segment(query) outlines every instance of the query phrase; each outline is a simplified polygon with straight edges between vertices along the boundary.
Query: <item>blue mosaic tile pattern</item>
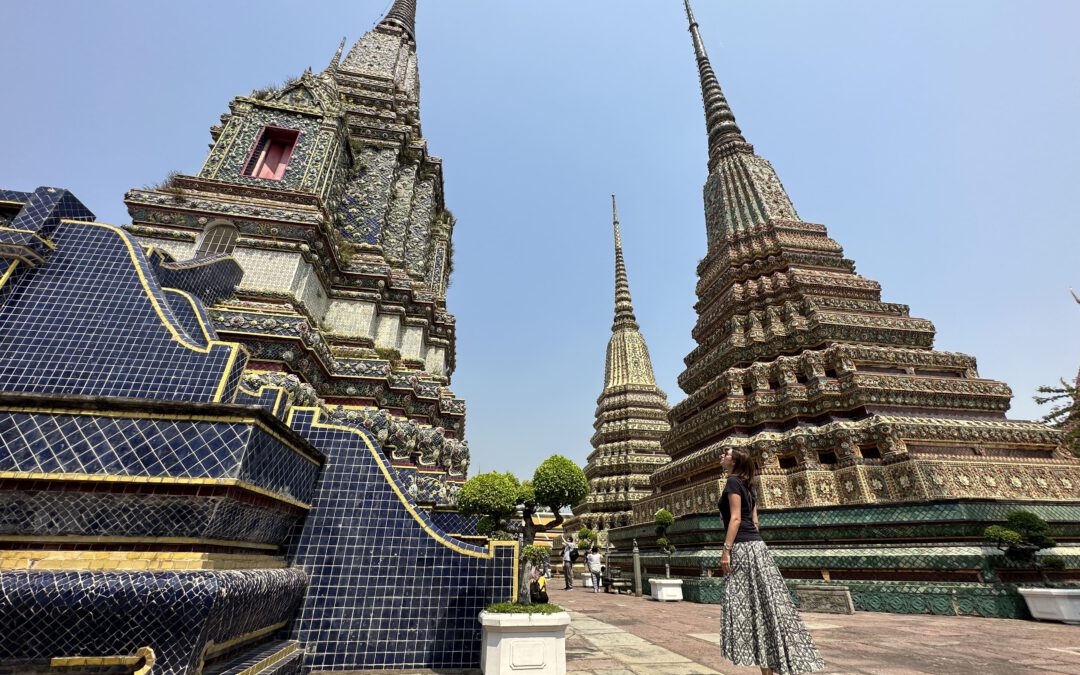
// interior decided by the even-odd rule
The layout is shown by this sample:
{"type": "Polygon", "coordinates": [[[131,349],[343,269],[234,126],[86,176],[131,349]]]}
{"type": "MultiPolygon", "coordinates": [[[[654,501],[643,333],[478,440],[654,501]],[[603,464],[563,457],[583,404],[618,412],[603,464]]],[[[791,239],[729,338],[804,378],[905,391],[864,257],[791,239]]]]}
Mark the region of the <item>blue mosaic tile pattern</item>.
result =
{"type": "Polygon", "coordinates": [[[316,463],[288,447],[260,427],[245,423],[170,419],[129,418],[55,413],[0,411],[0,471],[58,474],[80,474],[159,477],[240,479],[278,494],[309,504],[319,467],[316,463]]]}
{"type": "Polygon", "coordinates": [[[246,358],[239,346],[218,342],[203,350],[183,328],[155,280],[142,253],[127,234],[116,228],[93,223],[63,222],[52,234],[56,247],[46,263],[19,276],[0,306],[0,390],[200,401],[231,401],[235,391],[227,389],[231,369],[242,370],[246,358]]]}
{"type": "Polygon", "coordinates": [[[475,529],[479,519],[477,516],[470,516],[454,511],[435,510],[430,515],[433,523],[443,531],[450,533],[467,536],[479,536],[479,532],[475,529]]]}
{"type": "Polygon", "coordinates": [[[18,202],[24,204],[28,202],[32,196],[32,193],[23,192],[11,190],[0,189],[0,201],[18,202]]]}
{"type": "Polygon", "coordinates": [[[15,489],[4,486],[0,488],[0,535],[31,535],[45,537],[69,535],[121,537],[175,537],[281,545],[292,527],[304,514],[303,510],[266,499],[253,502],[238,490],[205,495],[207,488],[193,488],[190,494],[155,494],[151,485],[143,492],[133,492],[131,485],[121,492],[26,489],[15,489]]]}
{"type": "Polygon", "coordinates": [[[513,598],[516,545],[494,547],[494,552],[449,538],[425,513],[418,511],[383,454],[366,433],[354,428],[318,424],[315,409],[293,409],[290,425],[329,456],[308,518],[287,549],[293,562],[310,573],[310,589],[289,634],[305,648],[305,669],[465,668],[478,666],[481,632],[477,615],[487,604],[513,598]]]}
{"type": "Polygon", "coordinates": [[[249,391],[241,385],[237,391],[235,403],[247,405],[255,405],[261,407],[280,419],[285,415],[287,398],[285,391],[281,387],[273,386],[262,387],[256,392],[249,391]]]}
{"type": "Polygon", "coordinates": [[[39,187],[30,196],[17,216],[11,221],[13,229],[31,231],[48,238],[61,220],[93,221],[96,216],[68,191],[61,188],[39,187]]]}
{"type": "Polygon", "coordinates": [[[186,334],[191,337],[192,342],[200,347],[205,348],[209,346],[210,341],[217,339],[216,332],[209,321],[204,307],[193,298],[190,294],[170,288],[164,288],[163,293],[168,301],[173,315],[186,334]]]}
{"type": "Polygon", "coordinates": [[[0,663],[10,666],[47,663],[52,657],[133,654],[139,647],[150,646],[157,655],[153,673],[194,673],[207,642],[219,643],[286,621],[302,597],[306,582],[304,574],[296,569],[166,572],[11,571],[0,573],[0,663]]]}
{"type": "Polygon", "coordinates": [[[155,249],[148,258],[156,276],[163,287],[175,288],[192,294],[207,306],[211,306],[220,300],[229,297],[242,280],[243,270],[231,256],[219,254],[175,263],[165,252],[155,249]]]}

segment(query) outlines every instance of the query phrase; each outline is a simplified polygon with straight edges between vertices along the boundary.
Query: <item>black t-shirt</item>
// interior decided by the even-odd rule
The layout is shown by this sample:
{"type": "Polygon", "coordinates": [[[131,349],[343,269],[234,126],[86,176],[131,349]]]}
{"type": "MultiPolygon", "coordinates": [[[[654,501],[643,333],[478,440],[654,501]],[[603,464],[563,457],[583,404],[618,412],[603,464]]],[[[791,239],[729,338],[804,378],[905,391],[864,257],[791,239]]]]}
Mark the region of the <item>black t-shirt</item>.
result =
{"type": "Polygon", "coordinates": [[[741,522],[734,541],[736,543],[754,541],[762,541],[762,537],[755,526],[753,520],[753,509],[756,501],[749,487],[739,478],[735,476],[729,476],[719,502],[719,507],[726,527],[731,517],[729,501],[729,494],[733,493],[739,495],[741,499],[741,522]]]}

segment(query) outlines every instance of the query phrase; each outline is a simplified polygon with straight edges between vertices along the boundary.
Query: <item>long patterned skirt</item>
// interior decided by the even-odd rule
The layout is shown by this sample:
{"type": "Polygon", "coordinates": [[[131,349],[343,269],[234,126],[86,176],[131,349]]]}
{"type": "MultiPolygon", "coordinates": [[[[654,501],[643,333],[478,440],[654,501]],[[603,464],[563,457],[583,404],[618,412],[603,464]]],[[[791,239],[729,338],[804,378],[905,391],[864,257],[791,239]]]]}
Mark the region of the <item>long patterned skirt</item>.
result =
{"type": "Polygon", "coordinates": [[[770,667],[778,675],[805,673],[824,669],[825,665],[795,607],[782,577],[765,542],[734,543],[731,553],[731,572],[725,578],[722,608],[721,655],[736,665],[770,667]]]}

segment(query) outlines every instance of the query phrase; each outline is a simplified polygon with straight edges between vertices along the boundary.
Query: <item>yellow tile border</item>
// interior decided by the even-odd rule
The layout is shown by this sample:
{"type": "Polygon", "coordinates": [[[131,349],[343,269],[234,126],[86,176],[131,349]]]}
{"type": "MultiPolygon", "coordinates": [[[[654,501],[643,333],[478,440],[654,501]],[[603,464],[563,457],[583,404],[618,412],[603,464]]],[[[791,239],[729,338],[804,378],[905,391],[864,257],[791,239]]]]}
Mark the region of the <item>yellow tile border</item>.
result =
{"type": "Polygon", "coordinates": [[[279,623],[264,627],[254,631],[234,637],[220,643],[209,641],[203,651],[203,660],[221,653],[230,649],[238,645],[267,635],[287,625],[289,621],[284,621],[279,623]]]}
{"type": "MultiPolygon", "coordinates": [[[[24,234],[28,234],[32,236],[51,250],[55,250],[55,244],[35,231],[0,225],[0,231],[7,231],[16,232],[24,234]]],[[[75,221],[79,223],[84,221],[75,221]]]]}
{"type": "Polygon", "coordinates": [[[50,660],[50,667],[56,668],[77,667],[135,666],[142,660],[144,665],[134,671],[134,675],[145,675],[151,671],[157,656],[150,646],[139,647],[133,656],[103,656],[89,657],[85,656],[75,657],[55,657],[50,660]]]}
{"type": "Polygon", "coordinates": [[[311,506],[294,498],[236,479],[193,478],[162,476],[162,477],[101,474],[51,473],[5,471],[0,471],[0,479],[25,480],[92,482],[107,483],[180,485],[202,485],[226,487],[235,487],[276,500],[304,510],[310,510],[311,506]]]}
{"type": "Polygon", "coordinates": [[[182,331],[169,320],[159,300],[152,291],[147,277],[139,263],[139,257],[128,233],[118,227],[102,223],[64,219],[60,223],[102,227],[116,234],[127,249],[133,266],[145,292],[147,298],[162,324],[170,333],[175,341],[192,351],[202,354],[210,354],[216,346],[231,350],[213,398],[213,402],[221,402],[224,394],[224,390],[235,364],[238,354],[244,348],[238,343],[213,340],[204,348],[190,342],[182,335],[182,331]]]}
{"type": "Polygon", "coordinates": [[[1,277],[0,275],[0,288],[2,288],[8,281],[10,279],[19,263],[19,261],[15,260],[10,263],[5,271],[1,277]]]}
{"type": "Polygon", "coordinates": [[[259,662],[241,671],[237,675],[255,675],[278,663],[294,653],[299,649],[297,643],[291,643],[259,662]]]}
{"type": "Polygon", "coordinates": [[[7,543],[56,544],[60,545],[83,544],[122,545],[151,545],[213,546],[235,548],[244,548],[271,551],[277,551],[279,546],[272,544],[264,544],[241,541],[208,539],[188,537],[135,537],[80,535],[55,535],[51,536],[29,535],[0,535],[0,546],[7,543]]]}
{"type": "Polygon", "coordinates": [[[159,571],[274,569],[287,568],[287,563],[284,558],[259,552],[236,554],[193,551],[167,551],[19,549],[0,549],[0,570],[91,570],[159,571]]]}
{"type": "Polygon", "coordinates": [[[190,294],[182,290],[170,287],[162,287],[163,292],[170,293],[174,293],[180,295],[190,305],[201,332],[205,341],[210,342],[212,339],[208,328],[198,310],[198,305],[194,297],[190,294]]]}
{"type": "Polygon", "coordinates": [[[288,421],[291,427],[295,414],[300,411],[313,413],[312,427],[345,431],[357,436],[361,439],[379,468],[387,482],[406,510],[428,535],[447,548],[468,556],[489,559],[495,558],[495,548],[513,548],[513,565],[512,602],[517,602],[518,584],[519,553],[517,541],[489,541],[487,553],[483,553],[466,549],[432,529],[424,519],[408,501],[390,474],[390,469],[365,434],[351,427],[319,422],[322,413],[321,409],[310,407],[293,407],[290,412],[288,421]]]}

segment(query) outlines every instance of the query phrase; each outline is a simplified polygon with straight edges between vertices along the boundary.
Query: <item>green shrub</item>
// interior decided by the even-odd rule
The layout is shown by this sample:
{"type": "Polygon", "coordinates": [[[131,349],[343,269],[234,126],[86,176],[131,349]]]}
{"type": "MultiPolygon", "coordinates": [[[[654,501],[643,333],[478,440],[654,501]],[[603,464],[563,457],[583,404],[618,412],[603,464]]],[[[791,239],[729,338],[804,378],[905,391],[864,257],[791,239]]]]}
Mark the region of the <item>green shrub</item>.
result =
{"type": "Polygon", "coordinates": [[[589,486],[582,470],[572,461],[560,455],[553,455],[539,465],[533,476],[532,484],[537,504],[551,508],[557,515],[559,508],[579,503],[588,494],[589,486]]]}
{"type": "Polygon", "coordinates": [[[1048,587],[1051,583],[1045,573],[1045,568],[1060,569],[1064,564],[1062,560],[1056,556],[1045,556],[1041,558],[1037,555],[1038,551],[1056,546],[1056,542],[1049,536],[1050,525],[1035,513],[1019,510],[1007,513],[1005,526],[997,525],[988,526],[984,531],[984,538],[1001,550],[1007,560],[1022,565],[1034,567],[1048,587]]]}
{"type": "Polygon", "coordinates": [[[489,613],[516,613],[539,614],[553,614],[564,610],[559,606],[549,603],[527,604],[529,605],[507,602],[491,604],[484,609],[489,613]]]}
{"type": "Polygon", "coordinates": [[[534,567],[543,569],[549,560],[551,549],[548,547],[532,544],[525,546],[522,552],[523,559],[534,567]]]}

